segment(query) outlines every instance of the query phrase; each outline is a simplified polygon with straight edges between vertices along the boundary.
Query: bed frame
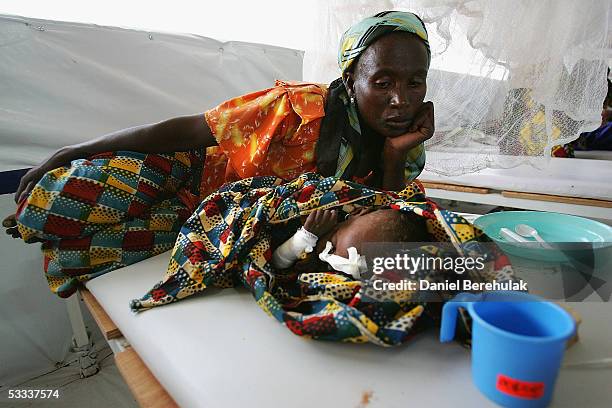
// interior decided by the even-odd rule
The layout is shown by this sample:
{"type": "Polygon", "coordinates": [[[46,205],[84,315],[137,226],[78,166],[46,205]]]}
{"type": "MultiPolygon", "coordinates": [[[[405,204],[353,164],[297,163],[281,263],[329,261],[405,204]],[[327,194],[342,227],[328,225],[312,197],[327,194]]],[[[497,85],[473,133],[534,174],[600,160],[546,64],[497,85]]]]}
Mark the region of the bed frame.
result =
{"type": "Polygon", "coordinates": [[[117,367],[137,402],[141,407],[162,408],[170,408],[179,407],[176,403],[150,371],[134,349],[127,343],[121,332],[96,299],[86,288],[81,288],[78,293],[83,303],[88,309],[106,340],[112,349],[117,367]]]}

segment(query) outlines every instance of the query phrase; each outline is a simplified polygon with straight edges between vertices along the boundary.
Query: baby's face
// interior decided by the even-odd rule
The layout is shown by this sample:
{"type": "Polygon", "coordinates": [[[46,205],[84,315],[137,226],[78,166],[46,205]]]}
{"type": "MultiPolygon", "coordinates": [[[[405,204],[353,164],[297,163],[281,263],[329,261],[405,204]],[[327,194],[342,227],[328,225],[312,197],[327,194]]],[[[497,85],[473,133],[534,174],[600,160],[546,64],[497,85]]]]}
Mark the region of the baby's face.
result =
{"type": "Polygon", "coordinates": [[[362,254],[362,244],[369,242],[385,242],[385,235],[380,227],[382,223],[391,221],[391,219],[400,216],[396,210],[388,209],[378,210],[363,215],[353,216],[349,217],[346,221],[339,223],[328,233],[324,235],[318,240],[316,248],[317,255],[324,250],[327,240],[333,244],[333,249],[331,253],[348,258],[348,247],[355,247],[358,253],[362,254]]]}

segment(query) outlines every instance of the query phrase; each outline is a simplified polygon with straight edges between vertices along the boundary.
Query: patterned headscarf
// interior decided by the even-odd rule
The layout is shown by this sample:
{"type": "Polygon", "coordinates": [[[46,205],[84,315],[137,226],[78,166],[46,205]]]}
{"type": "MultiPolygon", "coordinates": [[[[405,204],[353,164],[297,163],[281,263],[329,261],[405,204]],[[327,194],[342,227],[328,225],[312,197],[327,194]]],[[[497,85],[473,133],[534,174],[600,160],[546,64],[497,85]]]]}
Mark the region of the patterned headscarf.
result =
{"type": "Polygon", "coordinates": [[[425,27],[421,19],[416,15],[409,12],[389,11],[385,11],[363,20],[349,28],[343,35],[340,41],[340,46],[338,56],[338,64],[343,74],[368,46],[381,36],[394,31],[402,31],[412,33],[419,37],[427,48],[429,59],[431,59],[431,54],[428,39],[428,35],[425,27]]]}
{"type": "MultiPolygon", "coordinates": [[[[322,121],[320,135],[316,147],[317,171],[326,176],[335,176],[350,180],[359,172],[360,164],[364,154],[379,155],[382,148],[382,140],[369,140],[371,146],[363,146],[368,140],[363,138],[356,105],[350,101],[342,77],[330,83],[325,110],[326,114],[322,121]],[[371,145],[378,142],[378,146],[371,145]]],[[[421,19],[411,12],[385,11],[363,20],[348,29],[341,38],[338,62],[343,74],[368,46],[383,35],[396,31],[400,31],[412,33],[422,40],[428,52],[428,63],[431,58],[427,32],[421,19]]],[[[425,164],[425,151],[422,143],[409,150],[405,169],[406,179],[413,180],[420,174],[425,164]]],[[[382,184],[382,172],[380,168],[374,170],[377,176],[372,185],[382,184]]]]}

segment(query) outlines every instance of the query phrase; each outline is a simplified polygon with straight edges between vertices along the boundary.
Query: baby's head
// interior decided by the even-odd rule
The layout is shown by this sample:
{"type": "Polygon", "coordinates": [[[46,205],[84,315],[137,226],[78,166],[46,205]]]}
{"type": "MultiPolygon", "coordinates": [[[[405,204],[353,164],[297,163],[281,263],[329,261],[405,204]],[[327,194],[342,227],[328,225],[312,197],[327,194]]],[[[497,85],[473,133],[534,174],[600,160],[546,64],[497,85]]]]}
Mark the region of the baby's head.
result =
{"type": "Polygon", "coordinates": [[[362,215],[348,217],[346,221],[339,223],[328,233],[318,239],[316,250],[320,254],[324,249],[327,241],[331,242],[334,248],[331,253],[344,257],[348,257],[348,247],[355,247],[358,253],[362,253],[362,244],[372,242],[426,242],[430,240],[426,228],[424,219],[414,214],[408,214],[392,209],[381,209],[362,215]]]}

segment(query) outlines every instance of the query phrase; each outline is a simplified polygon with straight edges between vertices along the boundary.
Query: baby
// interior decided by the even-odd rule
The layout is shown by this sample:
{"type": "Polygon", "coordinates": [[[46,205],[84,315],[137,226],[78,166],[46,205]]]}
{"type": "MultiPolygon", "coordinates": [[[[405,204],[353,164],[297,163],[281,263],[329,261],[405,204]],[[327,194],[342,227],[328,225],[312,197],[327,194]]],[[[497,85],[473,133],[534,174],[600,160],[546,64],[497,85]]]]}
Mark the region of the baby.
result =
{"type": "Polygon", "coordinates": [[[430,240],[425,225],[424,219],[414,214],[408,214],[388,208],[375,210],[362,208],[356,212],[350,214],[346,220],[338,222],[338,210],[316,210],[307,216],[302,227],[289,239],[281,245],[274,251],[272,262],[273,266],[279,269],[285,269],[293,266],[297,272],[308,272],[329,270],[331,267],[359,279],[359,273],[365,271],[366,267],[364,258],[358,254],[362,252],[363,244],[374,242],[426,242],[430,240]]]}

